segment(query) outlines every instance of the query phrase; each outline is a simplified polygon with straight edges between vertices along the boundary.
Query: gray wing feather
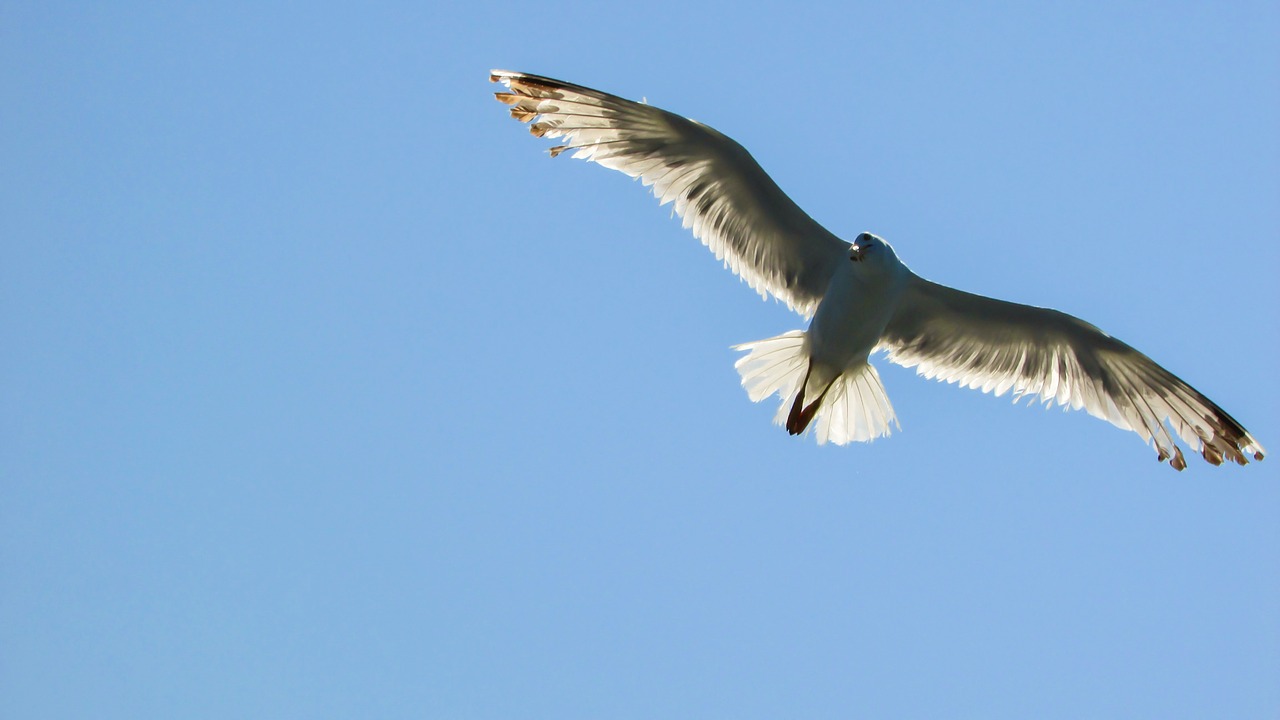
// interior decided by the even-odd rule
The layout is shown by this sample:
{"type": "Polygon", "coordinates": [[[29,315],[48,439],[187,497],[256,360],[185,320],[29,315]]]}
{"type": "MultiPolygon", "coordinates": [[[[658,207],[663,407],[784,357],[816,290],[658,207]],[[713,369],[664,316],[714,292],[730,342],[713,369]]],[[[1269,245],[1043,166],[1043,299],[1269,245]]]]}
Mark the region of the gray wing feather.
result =
{"type": "Polygon", "coordinates": [[[1208,398],[1137,350],[1079,319],[1058,311],[1001,301],[953,289],[913,276],[879,344],[896,364],[916,368],[921,375],[1000,395],[1012,390],[1014,397],[1031,396],[1079,409],[1136,433],[1157,449],[1159,458],[1182,470],[1186,463],[1173,434],[1215,466],[1225,459],[1244,465],[1250,457],[1261,461],[1265,450],[1239,423],[1208,398]]]}
{"type": "Polygon", "coordinates": [[[539,137],[563,138],[567,144],[552,148],[553,156],[570,149],[573,155],[641,179],[664,205],[671,202],[682,221],[728,267],[764,297],[769,292],[806,317],[812,315],[835,268],[849,246],[808,216],[781,190],[742,146],[710,127],[657,108],[573,84],[533,75],[494,69],[490,80],[506,85],[512,92],[495,94],[518,120],[532,123],[529,130],[539,137]]]}

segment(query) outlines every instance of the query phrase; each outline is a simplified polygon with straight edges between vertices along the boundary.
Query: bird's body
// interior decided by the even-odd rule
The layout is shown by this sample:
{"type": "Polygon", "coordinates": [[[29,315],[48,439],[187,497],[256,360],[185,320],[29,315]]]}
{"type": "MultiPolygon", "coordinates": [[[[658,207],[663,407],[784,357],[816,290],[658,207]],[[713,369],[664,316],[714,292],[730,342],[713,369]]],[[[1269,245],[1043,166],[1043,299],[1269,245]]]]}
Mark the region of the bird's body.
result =
{"type": "Polygon", "coordinates": [[[1263,448],[1238,422],[1202,394],[1137,351],[1086,322],[1057,311],[1001,301],[948,288],[913,274],[886,241],[865,232],[850,244],[830,233],[793,203],[740,145],[709,127],[657,108],[579,86],[538,76],[494,70],[490,77],[512,91],[496,95],[536,136],[565,137],[569,144],[552,148],[553,156],[565,151],[641,179],[663,203],[673,202],[686,227],[761,295],[772,294],[812,321],[807,329],[735,347],[748,353],[735,364],[752,401],[778,394],[783,399],[775,420],[794,435],[816,428],[818,442],[866,441],[889,434],[897,418],[869,356],[878,351],[919,374],[1000,395],[1029,396],[1082,410],[1138,434],[1177,470],[1186,467],[1177,437],[1217,466],[1225,459],[1242,464],[1263,458],[1263,448]]]}
{"type": "Polygon", "coordinates": [[[865,232],[855,244],[865,256],[868,246],[875,247],[874,255],[859,262],[838,263],[838,269],[831,279],[806,333],[811,361],[814,365],[840,370],[865,363],[880,341],[912,274],[898,259],[888,244],[865,232]]]}
{"type": "Polygon", "coordinates": [[[802,390],[796,393],[786,427],[793,434],[803,433],[810,419],[802,416],[807,403],[823,397],[831,385],[842,377],[859,377],[868,371],[870,355],[876,348],[897,307],[911,273],[898,259],[888,244],[868,233],[862,233],[850,251],[862,257],[857,262],[838,262],[804,337],[803,350],[809,361],[802,390]]]}

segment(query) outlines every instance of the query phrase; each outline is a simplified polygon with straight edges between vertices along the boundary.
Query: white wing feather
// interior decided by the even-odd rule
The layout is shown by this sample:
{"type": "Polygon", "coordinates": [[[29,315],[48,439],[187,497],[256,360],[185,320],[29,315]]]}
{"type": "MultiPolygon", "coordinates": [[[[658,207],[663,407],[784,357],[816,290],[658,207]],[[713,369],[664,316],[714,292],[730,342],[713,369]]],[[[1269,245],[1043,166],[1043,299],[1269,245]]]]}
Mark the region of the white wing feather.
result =
{"type": "Polygon", "coordinates": [[[568,148],[574,155],[641,179],[664,205],[672,202],[683,223],[728,267],[764,297],[769,292],[806,317],[812,315],[837,264],[844,258],[850,245],[830,233],[793,203],[741,145],[710,127],[657,108],[573,84],[533,75],[494,69],[490,80],[505,84],[512,92],[495,94],[500,101],[511,106],[511,116],[524,122],[534,121],[529,130],[537,136],[565,139],[566,144],[552,148],[553,157],[568,148]]]}
{"type": "Polygon", "coordinates": [[[1220,464],[1224,458],[1242,464],[1263,458],[1264,449],[1239,423],[1209,399],[1141,353],[1083,321],[1058,311],[1010,303],[959,291],[913,276],[878,347],[887,350],[891,361],[907,367],[915,367],[920,375],[1000,395],[1012,390],[1016,399],[1027,394],[1082,410],[1135,433],[1156,447],[1159,458],[1182,470],[1186,463],[1171,431],[1212,464],[1220,464]]]}

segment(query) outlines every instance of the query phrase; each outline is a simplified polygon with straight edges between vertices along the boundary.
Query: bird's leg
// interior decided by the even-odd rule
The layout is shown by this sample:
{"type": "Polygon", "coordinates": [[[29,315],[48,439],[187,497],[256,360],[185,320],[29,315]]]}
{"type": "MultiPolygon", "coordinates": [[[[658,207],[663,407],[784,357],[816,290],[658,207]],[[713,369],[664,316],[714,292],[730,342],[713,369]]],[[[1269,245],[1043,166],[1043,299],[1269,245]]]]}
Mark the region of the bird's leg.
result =
{"type": "Polygon", "coordinates": [[[806,424],[801,425],[797,425],[799,418],[803,413],[805,393],[809,377],[812,371],[812,364],[810,363],[800,384],[795,398],[787,419],[786,428],[791,435],[796,435],[803,431],[806,424]]]}
{"type": "Polygon", "coordinates": [[[786,428],[791,435],[797,435],[804,432],[809,425],[828,392],[838,377],[832,378],[813,402],[805,407],[804,401],[807,384],[812,368],[811,364],[801,384],[798,392],[787,419],[786,428]]]}

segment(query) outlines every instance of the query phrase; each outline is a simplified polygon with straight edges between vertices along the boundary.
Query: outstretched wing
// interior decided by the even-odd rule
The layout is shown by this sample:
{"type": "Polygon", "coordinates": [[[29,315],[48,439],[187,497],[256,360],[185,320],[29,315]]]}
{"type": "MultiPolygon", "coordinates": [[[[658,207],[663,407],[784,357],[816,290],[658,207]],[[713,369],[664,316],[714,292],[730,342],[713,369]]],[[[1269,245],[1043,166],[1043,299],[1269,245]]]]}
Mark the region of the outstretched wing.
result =
{"type": "Polygon", "coordinates": [[[1228,459],[1243,465],[1250,459],[1262,460],[1264,449],[1239,423],[1209,399],[1141,353],[1084,321],[1054,310],[1016,304],[962,292],[913,276],[879,346],[889,352],[890,361],[916,369],[921,375],[1000,395],[1012,389],[1015,399],[1027,395],[1079,409],[1136,433],[1157,448],[1159,458],[1182,470],[1186,462],[1169,429],[1214,466],[1228,459]]]}
{"type": "Polygon", "coordinates": [[[773,181],[742,146],[712,128],[657,108],[558,80],[509,71],[492,70],[491,80],[508,86],[510,93],[495,93],[498,100],[511,106],[511,116],[523,122],[534,121],[529,130],[538,137],[564,137],[567,144],[551,148],[553,156],[570,149],[574,155],[641,179],[664,205],[672,201],[684,224],[730,268],[763,296],[769,292],[803,315],[810,317],[821,299],[834,269],[849,247],[802,211],[773,181]]]}

